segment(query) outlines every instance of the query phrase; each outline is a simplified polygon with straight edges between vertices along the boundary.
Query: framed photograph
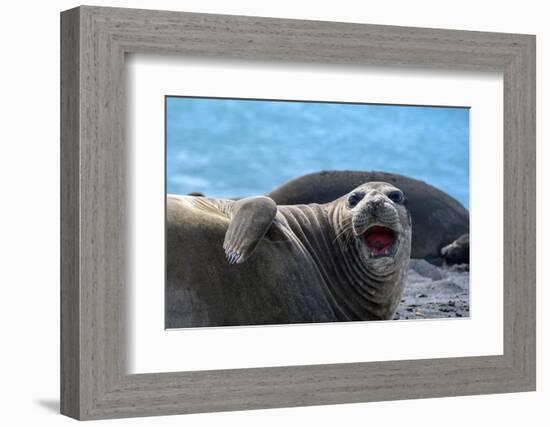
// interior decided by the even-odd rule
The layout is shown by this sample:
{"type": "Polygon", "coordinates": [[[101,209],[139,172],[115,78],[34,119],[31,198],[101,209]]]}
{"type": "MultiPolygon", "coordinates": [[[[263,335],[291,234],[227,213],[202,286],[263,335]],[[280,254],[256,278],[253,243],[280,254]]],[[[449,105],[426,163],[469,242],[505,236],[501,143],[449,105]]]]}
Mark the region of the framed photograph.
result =
{"type": "Polygon", "coordinates": [[[81,420],[433,397],[535,390],[535,36],[83,6],[61,13],[61,274],[61,412],[81,420]]]}
{"type": "Polygon", "coordinates": [[[166,95],[166,176],[167,180],[165,326],[171,328],[260,325],[469,316],[469,108],[285,100],[185,97],[166,95]],[[425,178],[446,192],[406,175],[425,178]]]}

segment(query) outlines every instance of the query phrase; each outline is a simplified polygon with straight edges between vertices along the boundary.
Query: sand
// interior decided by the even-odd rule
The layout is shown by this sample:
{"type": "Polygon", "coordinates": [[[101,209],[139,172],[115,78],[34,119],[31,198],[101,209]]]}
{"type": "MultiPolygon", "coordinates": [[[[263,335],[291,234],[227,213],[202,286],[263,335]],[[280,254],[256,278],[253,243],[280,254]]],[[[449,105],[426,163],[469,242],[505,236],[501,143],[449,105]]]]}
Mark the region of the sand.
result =
{"type": "Polygon", "coordinates": [[[417,319],[459,317],[469,317],[469,273],[467,265],[448,267],[438,267],[423,260],[412,259],[410,264],[407,284],[404,290],[400,304],[395,315],[394,319],[417,319]]]}

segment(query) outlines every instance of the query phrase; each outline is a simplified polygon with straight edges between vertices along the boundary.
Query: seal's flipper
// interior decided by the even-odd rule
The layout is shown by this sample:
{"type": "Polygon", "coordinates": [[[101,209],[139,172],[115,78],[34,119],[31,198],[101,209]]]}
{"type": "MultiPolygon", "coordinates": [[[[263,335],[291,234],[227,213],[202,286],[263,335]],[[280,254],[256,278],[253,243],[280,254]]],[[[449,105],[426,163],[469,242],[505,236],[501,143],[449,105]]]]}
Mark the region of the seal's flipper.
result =
{"type": "Polygon", "coordinates": [[[245,261],[253,252],[270,227],[277,212],[277,207],[274,201],[268,197],[261,196],[242,199],[235,202],[232,206],[231,219],[225,238],[223,246],[228,260],[230,264],[241,263],[245,261]]]}

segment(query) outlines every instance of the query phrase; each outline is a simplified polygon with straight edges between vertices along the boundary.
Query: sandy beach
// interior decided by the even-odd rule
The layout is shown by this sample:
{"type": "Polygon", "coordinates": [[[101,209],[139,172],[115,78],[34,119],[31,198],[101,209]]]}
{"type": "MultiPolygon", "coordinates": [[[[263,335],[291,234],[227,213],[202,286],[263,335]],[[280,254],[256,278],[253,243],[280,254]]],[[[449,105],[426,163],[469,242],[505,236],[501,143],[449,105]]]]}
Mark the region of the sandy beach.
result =
{"type": "Polygon", "coordinates": [[[469,317],[469,272],[466,266],[440,267],[431,264],[424,260],[412,259],[409,268],[408,280],[394,319],[412,319],[469,317]]]}

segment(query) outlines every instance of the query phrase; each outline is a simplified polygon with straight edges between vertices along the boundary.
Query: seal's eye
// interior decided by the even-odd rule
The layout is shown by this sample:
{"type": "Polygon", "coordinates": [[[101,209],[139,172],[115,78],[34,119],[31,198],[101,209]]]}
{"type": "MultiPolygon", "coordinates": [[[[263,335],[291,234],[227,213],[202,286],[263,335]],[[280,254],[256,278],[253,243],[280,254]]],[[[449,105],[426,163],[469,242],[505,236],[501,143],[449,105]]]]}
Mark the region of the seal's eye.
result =
{"type": "Polygon", "coordinates": [[[358,193],[353,193],[349,196],[348,201],[348,206],[351,208],[355,207],[362,199],[364,196],[364,194],[358,193]]]}
{"type": "Polygon", "coordinates": [[[395,203],[402,203],[404,200],[404,196],[402,192],[398,191],[391,191],[387,196],[389,199],[395,203]]]}

